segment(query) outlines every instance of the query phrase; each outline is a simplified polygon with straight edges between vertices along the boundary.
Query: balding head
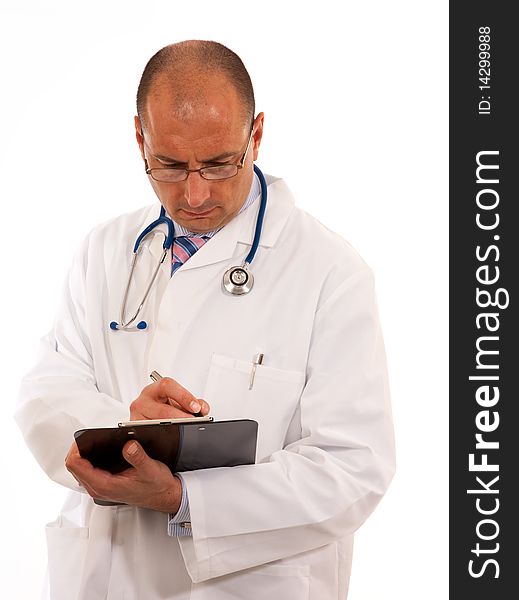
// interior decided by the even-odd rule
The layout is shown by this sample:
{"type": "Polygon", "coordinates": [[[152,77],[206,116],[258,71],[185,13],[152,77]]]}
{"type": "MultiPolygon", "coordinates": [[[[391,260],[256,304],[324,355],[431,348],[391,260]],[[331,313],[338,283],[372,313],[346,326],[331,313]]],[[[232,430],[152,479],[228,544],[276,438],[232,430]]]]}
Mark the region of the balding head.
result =
{"type": "Polygon", "coordinates": [[[261,112],[254,118],[254,97],[250,79],[239,57],[219,43],[203,41],[187,41],[165,47],[149,60],[141,79],[137,99],[138,114],[135,118],[136,138],[150,183],[169,216],[178,224],[193,232],[206,232],[216,230],[224,226],[238,214],[251,188],[253,180],[253,163],[257,158],[262,137],[264,116],[261,112]],[[207,178],[200,169],[233,164],[237,168],[234,176],[216,180],[207,178]],[[187,170],[186,178],[177,182],[171,182],[161,179],[161,169],[187,170]]]}
{"type": "Polygon", "coordinates": [[[146,128],[148,99],[156,94],[167,95],[171,102],[171,110],[181,117],[189,118],[208,105],[209,97],[220,90],[237,95],[240,112],[239,118],[243,120],[243,127],[250,128],[253,122],[255,108],[253,87],[249,76],[240,58],[233,52],[221,44],[212,41],[190,40],[166,46],[154,55],[149,61],[144,70],[137,93],[137,112],[142,126],[146,128]]]}

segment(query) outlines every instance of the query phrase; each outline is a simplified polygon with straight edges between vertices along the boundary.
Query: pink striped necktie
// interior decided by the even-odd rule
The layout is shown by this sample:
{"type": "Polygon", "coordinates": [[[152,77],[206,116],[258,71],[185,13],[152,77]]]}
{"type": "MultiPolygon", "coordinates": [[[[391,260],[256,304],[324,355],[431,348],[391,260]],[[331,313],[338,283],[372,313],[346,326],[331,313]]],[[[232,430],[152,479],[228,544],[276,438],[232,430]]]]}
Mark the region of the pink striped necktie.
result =
{"type": "Polygon", "coordinates": [[[209,237],[181,236],[174,238],[172,249],[171,276],[173,275],[179,267],[183,264],[200,248],[208,241],[209,237]]]}

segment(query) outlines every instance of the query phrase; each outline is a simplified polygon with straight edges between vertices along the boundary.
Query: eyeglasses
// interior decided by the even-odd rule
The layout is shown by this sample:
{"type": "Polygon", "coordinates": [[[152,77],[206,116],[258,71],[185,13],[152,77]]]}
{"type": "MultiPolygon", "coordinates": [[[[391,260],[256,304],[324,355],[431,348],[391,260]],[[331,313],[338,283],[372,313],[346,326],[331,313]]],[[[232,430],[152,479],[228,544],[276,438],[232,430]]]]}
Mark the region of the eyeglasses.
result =
{"type": "MultiPolygon", "coordinates": [[[[253,132],[253,127],[244,153],[238,164],[227,164],[204,167],[197,169],[192,169],[173,167],[149,168],[147,160],[145,157],[145,172],[152,177],[155,181],[169,183],[176,183],[184,181],[188,178],[189,174],[198,172],[203,179],[211,181],[227,179],[236,176],[239,170],[243,168],[246,156],[248,152],[252,138],[253,132]]],[[[141,130],[141,134],[144,143],[144,137],[141,130]]]]}

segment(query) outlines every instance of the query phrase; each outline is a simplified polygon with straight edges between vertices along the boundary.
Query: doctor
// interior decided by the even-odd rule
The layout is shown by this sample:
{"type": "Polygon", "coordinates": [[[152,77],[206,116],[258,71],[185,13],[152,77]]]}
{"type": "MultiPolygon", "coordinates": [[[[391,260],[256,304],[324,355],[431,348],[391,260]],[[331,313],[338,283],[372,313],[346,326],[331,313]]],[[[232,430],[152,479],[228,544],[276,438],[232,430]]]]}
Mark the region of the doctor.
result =
{"type": "MultiPolygon", "coordinates": [[[[221,283],[228,268],[243,264],[251,250],[260,215],[261,175],[253,170],[262,138],[264,114],[254,115],[254,97],[248,73],[236,54],[216,42],[189,41],[167,46],[151,58],[142,76],[137,97],[136,135],[147,176],[160,202],[97,226],[82,243],[69,272],[60,309],[52,330],[42,341],[39,361],[23,380],[16,419],[32,452],[48,476],[71,491],[58,519],[47,526],[49,596],[53,600],[109,600],[344,599],[347,595],[354,533],[375,508],[392,478],[394,467],[393,433],[383,345],[378,319],[371,271],[349,244],[298,208],[283,180],[267,176],[267,201],[258,248],[249,269],[255,280],[248,294],[232,295],[221,283]],[[79,456],[72,432],[83,427],[112,426],[121,420],[189,416],[199,412],[221,419],[251,418],[259,423],[256,465],[172,474],[165,465],[148,457],[137,443],[127,443],[123,454],[132,467],[117,476],[96,469],[79,456]],[[140,232],[159,217],[161,206],[174,223],[175,241],[161,264],[167,222],[162,222],[142,244],[124,303],[133,246],[140,232]],[[153,281],[136,321],[145,321],[146,328],[113,328],[109,324],[135,312],[153,281]],[[92,498],[126,503],[118,506],[99,506],[92,498]],[[152,369],[166,377],[149,385],[152,369]]],[[[311,153],[312,166],[326,176],[336,176],[334,158],[311,153]]],[[[105,167],[110,170],[110,151],[104,150],[105,167]]],[[[308,151],[299,149],[302,161],[308,151]]]]}

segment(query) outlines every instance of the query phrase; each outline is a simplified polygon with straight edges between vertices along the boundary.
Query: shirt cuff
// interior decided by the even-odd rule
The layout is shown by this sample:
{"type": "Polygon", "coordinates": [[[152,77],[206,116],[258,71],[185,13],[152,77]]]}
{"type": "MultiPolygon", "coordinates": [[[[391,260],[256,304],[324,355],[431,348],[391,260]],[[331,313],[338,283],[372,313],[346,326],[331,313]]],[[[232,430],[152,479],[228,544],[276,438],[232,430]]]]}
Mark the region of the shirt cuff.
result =
{"type": "Polygon", "coordinates": [[[180,506],[176,514],[169,514],[168,525],[168,535],[175,537],[192,536],[191,528],[189,502],[187,494],[187,489],[182,478],[179,474],[174,474],[181,481],[182,489],[182,497],[180,506]]]}

